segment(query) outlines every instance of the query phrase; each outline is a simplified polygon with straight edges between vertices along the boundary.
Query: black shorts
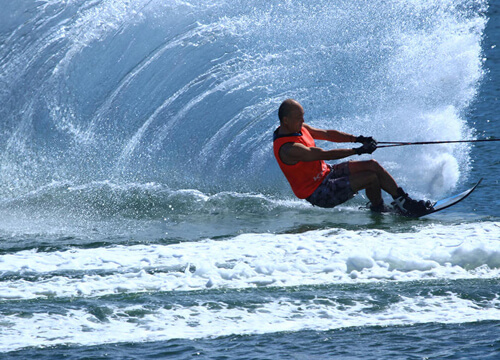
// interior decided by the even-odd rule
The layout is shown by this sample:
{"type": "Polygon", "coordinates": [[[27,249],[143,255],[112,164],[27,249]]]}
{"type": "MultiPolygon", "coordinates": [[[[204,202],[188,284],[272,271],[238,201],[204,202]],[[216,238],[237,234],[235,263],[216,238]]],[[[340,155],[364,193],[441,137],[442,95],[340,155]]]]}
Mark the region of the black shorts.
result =
{"type": "Polygon", "coordinates": [[[327,175],[323,181],[314,192],[313,194],[306,198],[307,201],[316,206],[327,208],[335,207],[354,197],[355,194],[352,189],[350,184],[349,177],[350,173],[349,168],[349,162],[343,162],[332,166],[328,165],[332,171],[327,175]]]}

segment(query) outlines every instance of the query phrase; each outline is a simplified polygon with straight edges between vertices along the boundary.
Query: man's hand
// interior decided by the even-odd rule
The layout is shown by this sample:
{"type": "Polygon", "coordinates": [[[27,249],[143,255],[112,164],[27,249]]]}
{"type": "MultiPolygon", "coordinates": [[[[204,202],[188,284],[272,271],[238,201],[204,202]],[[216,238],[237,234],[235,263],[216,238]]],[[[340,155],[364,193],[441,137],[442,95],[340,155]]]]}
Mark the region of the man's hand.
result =
{"type": "Polygon", "coordinates": [[[355,150],[356,154],[360,155],[363,154],[372,154],[377,148],[377,143],[376,141],[372,139],[370,142],[365,142],[361,147],[353,149],[355,150]]]}
{"type": "Polygon", "coordinates": [[[364,145],[373,142],[375,142],[375,146],[377,143],[373,138],[374,137],[357,136],[355,142],[358,143],[362,143],[364,145]]]}

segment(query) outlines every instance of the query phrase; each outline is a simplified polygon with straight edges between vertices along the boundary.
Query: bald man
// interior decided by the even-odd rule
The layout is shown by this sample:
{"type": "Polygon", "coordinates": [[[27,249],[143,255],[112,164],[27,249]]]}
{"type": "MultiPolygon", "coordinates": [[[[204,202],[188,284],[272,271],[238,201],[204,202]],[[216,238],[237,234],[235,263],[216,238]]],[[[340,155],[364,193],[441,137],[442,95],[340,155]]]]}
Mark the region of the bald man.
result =
{"type": "Polygon", "coordinates": [[[377,143],[372,137],[356,136],[335,130],[325,130],[315,128],[304,123],[304,109],[298,102],[292,99],[287,99],[281,105],[278,112],[280,126],[275,130],[273,144],[275,156],[282,171],[289,182],[294,193],[298,198],[305,199],[313,205],[328,208],[336,206],[350,199],[359,191],[364,189],[371,204],[370,209],[375,212],[384,212],[388,210],[383,201],[382,190],[391,195],[394,200],[392,204],[402,215],[414,217],[419,216],[431,209],[430,202],[412,200],[403,189],[399,187],[391,175],[375,160],[341,162],[332,166],[325,163],[325,160],[336,160],[346,158],[350,156],[373,153],[377,147],[377,143]],[[340,149],[326,150],[316,147],[314,140],[324,140],[339,143],[362,143],[361,147],[340,149]]]}

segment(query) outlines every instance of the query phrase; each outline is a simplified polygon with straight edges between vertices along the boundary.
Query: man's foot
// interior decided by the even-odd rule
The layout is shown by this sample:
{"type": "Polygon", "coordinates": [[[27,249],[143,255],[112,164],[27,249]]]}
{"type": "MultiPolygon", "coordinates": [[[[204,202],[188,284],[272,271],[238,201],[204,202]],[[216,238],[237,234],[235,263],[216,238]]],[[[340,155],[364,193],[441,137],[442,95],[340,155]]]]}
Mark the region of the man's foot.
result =
{"type": "Polygon", "coordinates": [[[369,207],[372,212],[381,213],[390,212],[391,210],[391,208],[389,207],[382,201],[380,204],[375,206],[371,204],[370,205],[369,207]]]}
{"type": "Polygon", "coordinates": [[[425,214],[432,209],[432,205],[430,201],[426,201],[422,200],[419,201],[411,199],[408,195],[402,188],[398,188],[398,194],[399,196],[395,198],[392,204],[400,213],[406,216],[414,217],[418,217],[425,214]]]}

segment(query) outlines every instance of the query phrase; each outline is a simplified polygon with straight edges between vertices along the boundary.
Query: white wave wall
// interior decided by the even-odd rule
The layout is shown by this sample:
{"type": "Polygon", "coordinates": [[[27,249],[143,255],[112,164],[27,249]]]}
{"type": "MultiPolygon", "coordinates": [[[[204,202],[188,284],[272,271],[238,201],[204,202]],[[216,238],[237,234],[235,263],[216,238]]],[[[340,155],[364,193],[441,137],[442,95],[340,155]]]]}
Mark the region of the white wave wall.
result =
{"type": "MultiPolygon", "coordinates": [[[[293,96],[306,107],[306,120],[312,124],[372,136],[381,141],[449,140],[474,137],[474,128],[467,121],[467,112],[484,74],[481,45],[485,22],[486,1],[285,1],[277,3],[262,1],[173,1],[75,0],[71,1],[6,1],[0,19],[0,167],[0,180],[3,197],[16,196],[54,181],[156,181],[174,188],[192,187],[205,191],[254,191],[288,196],[292,195],[271,154],[271,135],[277,124],[277,108],[283,99],[293,96]]],[[[433,196],[448,191],[467,175],[470,159],[468,146],[444,146],[379,150],[374,154],[407,188],[433,196]]]]}

